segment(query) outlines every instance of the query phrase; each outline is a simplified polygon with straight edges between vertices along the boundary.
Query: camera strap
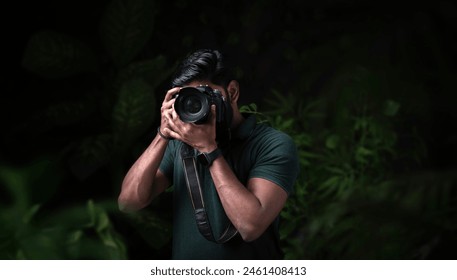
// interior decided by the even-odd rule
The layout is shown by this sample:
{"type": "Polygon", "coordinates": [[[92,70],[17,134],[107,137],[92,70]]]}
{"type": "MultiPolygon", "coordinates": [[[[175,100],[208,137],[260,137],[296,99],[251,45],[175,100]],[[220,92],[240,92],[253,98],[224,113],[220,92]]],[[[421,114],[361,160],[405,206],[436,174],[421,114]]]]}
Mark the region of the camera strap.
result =
{"type": "Polygon", "coordinates": [[[185,177],[188,190],[194,211],[197,226],[199,231],[207,240],[221,244],[226,242],[233,238],[238,232],[231,222],[220,237],[216,239],[214,236],[208,217],[204,203],[203,195],[199,175],[197,171],[196,160],[194,149],[182,142],[181,155],[183,163],[185,177]]]}

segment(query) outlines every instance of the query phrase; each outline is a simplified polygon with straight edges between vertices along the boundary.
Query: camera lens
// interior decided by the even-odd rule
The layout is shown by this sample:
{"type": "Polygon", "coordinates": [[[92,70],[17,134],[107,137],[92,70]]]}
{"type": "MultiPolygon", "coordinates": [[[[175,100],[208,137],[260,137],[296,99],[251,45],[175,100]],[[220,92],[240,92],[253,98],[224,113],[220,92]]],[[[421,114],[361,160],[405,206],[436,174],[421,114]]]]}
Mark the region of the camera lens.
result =
{"type": "Polygon", "coordinates": [[[196,88],[190,87],[183,87],[180,91],[175,101],[175,110],[180,118],[184,122],[191,123],[200,124],[205,122],[210,112],[209,98],[207,94],[196,88]]]}
{"type": "Polygon", "coordinates": [[[184,106],[184,110],[190,114],[196,114],[201,111],[202,107],[202,104],[200,99],[193,95],[192,95],[185,98],[183,108],[184,106]]]}

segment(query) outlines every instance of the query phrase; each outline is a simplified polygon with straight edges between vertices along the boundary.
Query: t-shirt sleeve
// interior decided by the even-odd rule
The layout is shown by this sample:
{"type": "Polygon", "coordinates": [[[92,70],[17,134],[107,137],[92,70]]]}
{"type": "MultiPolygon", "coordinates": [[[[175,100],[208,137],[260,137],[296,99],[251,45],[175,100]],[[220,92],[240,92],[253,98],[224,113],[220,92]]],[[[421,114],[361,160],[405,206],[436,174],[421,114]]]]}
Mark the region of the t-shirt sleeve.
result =
{"type": "Polygon", "coordinates": [[[295,144],[291,138],[286,134],[282,133],[270,137],[265,141],[256,149],[255,154],[256,159],[253,167],[250,172],[249,177],[252,178],[262,178],[271,181],[284,189],[290,195],[293,191],[293,186],[298,175],[299,171],[299,162],[297,149],[295,144]]]}
{"type": "Polygon", "coordinates": [[[164,173],[167,178],[171,181],[172,181],[173,177],[174,167],[174,163],[176,151],[176,141],[169,141],[165,152],[162,160],[159,166],[159,170],[163,173],[164,173]]]}

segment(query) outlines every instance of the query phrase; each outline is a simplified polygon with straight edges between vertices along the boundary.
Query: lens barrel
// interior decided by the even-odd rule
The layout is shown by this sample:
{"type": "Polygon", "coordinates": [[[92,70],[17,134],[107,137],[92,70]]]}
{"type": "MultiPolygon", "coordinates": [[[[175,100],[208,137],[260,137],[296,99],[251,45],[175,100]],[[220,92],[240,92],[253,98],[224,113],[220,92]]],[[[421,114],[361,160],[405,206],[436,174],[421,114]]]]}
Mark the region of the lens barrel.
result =
{"type": "Polygon", "coordinates": [[[191,123],[200,124],[206,122],[207,119],[210,113],[210,98],[204,89],[192,87],[183,87],[179,92],[174,104],[175,110],[182,121],[187,123],[191,123]]]}

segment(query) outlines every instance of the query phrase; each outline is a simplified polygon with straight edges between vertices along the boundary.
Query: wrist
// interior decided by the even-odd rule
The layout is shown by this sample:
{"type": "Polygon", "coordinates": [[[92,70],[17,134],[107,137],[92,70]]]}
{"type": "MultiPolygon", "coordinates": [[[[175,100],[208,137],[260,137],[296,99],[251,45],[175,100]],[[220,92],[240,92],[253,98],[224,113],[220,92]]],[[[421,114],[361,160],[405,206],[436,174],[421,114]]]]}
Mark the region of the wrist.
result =
{"type": "Polygon", "coordinates": [[[217,149],[218,148],[217,144],[210,144],[212,145],[207,145],[200,149],[197,150],[201,153],[209,153],[217,149]]]}
{"type": "Polygon", "coordinates": [[[200,152],[197,156],[198,161],[204,166],[208,166],[207,167],[211,166],[214,161],[222,155],[222,151],[218,148],[216,147],[215,149],[210,152],[200,152]]]}
{"type": "Polygon", "coordinates": [[[169,137],[163,134],[160,130],[160,125],[157,129],[157,134],[162,138],[168,141],[168,140],[172,140],[174,138],[170,137],[169,137]]]}

